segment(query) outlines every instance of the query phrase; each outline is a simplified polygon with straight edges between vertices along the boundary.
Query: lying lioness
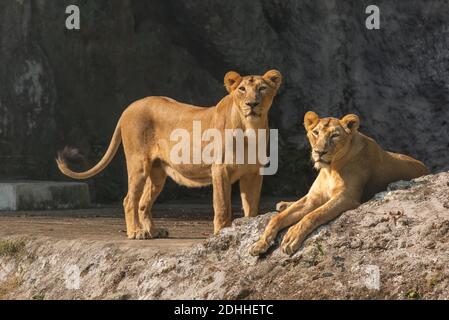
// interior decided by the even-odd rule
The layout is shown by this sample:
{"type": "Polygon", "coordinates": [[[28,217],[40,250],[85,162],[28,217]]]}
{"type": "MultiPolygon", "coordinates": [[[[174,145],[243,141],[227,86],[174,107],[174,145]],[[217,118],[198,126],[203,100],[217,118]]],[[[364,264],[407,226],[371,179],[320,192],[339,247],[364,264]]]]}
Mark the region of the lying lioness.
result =
{"type": "MultiPolygon", "coordinates": [[[[268,129],[268,113],[282,80],[280,72],[272,70],[261,76],[241,76],[235,72],[229,72],[225,75],[224,83],[229,95],[225,96],[216,106],[208,108],[194,106],[178,102],[167,97],[149,97],[135,102],[124,111],[118,123],[107,152],[98,164],[90,170],[78,174],[68,169],[65,152],[60,153],[57,162],[59,169],[66,175],[75,179],[87,179],[99,173],[109,164],[122,141],[125,153],[128,175],[128,193],[124,201],[124,206],[128,239],[144,239],[167,236],[166,230],[155,228],[151,214],[153,204],[163,188],[167,175],[180,184],[191,187],[213,184],[214,229],[215,233],[230,224],[232,219],[231,204],[231,184],[240,179],[240,189],[245,217],[258,215],[258,207],[262,181],[262,177],[259,171],[262,165],[259,161],[252,164],[207,163],[202,162],[176,163],[172,160],[171,152],[176,143],[171,140],[172,131],[182,129],[191,135],[194,128],[194,122],[199,123],[203,131],[212,128],[217,129],[223,134],[224,129],[268,129]]],[[[192,149],[197,143],[205,145],[204,141],[192,141],[192,149]]]]}
{"type": "Polygon", "coordinates": [[[282,202],[278,204],[279,213],[271,219],[259,241],[254,244],[250,250],[252,255],[260,255],[266,252],[273,243],[277,233],[282,229],[292,225],[284,237],[281,246],[284,252],[291,255],[298,249],[304,240],[313,230],[335,218],[345,211],[358,207],[360,203],[369,199],[376,193],[385,189],[388,184],[400,180],[409,180],[430,173],[424,164],[408,156],[384,151],[375,141],[359,132],[359,118],[354,114],[347,115],[341,119],[331,118],[320,118],[315,112],[307,112],[304,118],[304,124],[311,147],[314,166],[320,172],[306,196],[295,202],[290,203],[282,202]]]}

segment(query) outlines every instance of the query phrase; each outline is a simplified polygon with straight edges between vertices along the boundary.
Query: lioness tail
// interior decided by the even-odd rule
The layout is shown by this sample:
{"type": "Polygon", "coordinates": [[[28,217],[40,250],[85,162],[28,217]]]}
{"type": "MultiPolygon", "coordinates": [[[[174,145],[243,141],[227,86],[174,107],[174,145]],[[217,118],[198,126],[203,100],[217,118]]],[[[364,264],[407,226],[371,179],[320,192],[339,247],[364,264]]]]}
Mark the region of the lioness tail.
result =
{"type": "Polygon", "coordinates": [[[121,134],[120,121],[115,130],[109,146],[105,154],[101,160],[92,168],[87,171],[83,172],[75,172],[69,169],[67,163],[67,159],[68,153],[73,153],[73,150],[66,147],[64,150],[59,152],[56,160],[59,170],[65,175],[78,180],[91,178],[92,177],[104,170],[111,161],[115,155],[121,143],[121,134]]]}

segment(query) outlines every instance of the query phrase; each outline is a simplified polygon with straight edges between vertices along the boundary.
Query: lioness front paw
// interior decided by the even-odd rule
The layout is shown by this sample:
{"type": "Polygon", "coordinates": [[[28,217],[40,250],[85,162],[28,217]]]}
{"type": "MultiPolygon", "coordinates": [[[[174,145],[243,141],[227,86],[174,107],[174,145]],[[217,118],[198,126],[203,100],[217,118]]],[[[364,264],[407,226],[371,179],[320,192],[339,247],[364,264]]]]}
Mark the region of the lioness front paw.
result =
{"type": "Polygon", "coordinates": [[[135,239],[140,240],[144,240],[160,238],[166,238],[170,235],[169,234],[168,230],[164,228],[155,228],[150,231],[146,230],[140,230],[136,232],[136,234],[135,239]]]}
{"type": "Polygon", "coordinates": [[[135,240],[136,238],[136,232],[128,232],[127,234],[127,238],[130,240],[135,240]]]}
{"type": "Polygon", "coordinates": [[[298,226],[292,226],[285,235],[282,241],[281,246],[282,251],[286,254],[291,256],[292,255],[298,250],[302,242],[302,238],[303,238],[300,233],[299,228],[298,226]]]}
{"type": "Polygon", "coordinates": [[[259,240],[251,246],[250,250],[250,254],[254,256],[259,256],[265,253],[269,249],[270,245],[266,242],[263,240],[259,240]]]}

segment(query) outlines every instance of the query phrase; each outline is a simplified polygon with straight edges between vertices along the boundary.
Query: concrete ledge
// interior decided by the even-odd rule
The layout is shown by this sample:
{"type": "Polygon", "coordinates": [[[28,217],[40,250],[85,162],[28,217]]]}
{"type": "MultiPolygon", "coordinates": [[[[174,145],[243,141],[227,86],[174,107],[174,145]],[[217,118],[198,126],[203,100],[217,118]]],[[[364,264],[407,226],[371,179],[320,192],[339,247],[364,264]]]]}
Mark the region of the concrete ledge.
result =
{"type": "Polygon", "coordinates": [[[90,197],[87,183],[65,182],[37,181],[4,181],[0,183],[0,210],[16,211],[21,210],[65,209],[71,209],[86,208],[90,206],[90,197]]]}

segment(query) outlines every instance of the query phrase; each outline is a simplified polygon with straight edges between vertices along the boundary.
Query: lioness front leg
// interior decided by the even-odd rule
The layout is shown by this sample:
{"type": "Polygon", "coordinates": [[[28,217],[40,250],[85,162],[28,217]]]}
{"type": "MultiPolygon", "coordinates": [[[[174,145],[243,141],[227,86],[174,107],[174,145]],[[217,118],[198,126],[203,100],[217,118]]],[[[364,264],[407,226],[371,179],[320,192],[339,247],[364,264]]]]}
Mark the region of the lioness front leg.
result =
{"type": "Polygon", "coordinates": [[[218,234],[220,230],[231,225],[232,219],[231,194],[231,183],[229,178],[229,174],[226,168],[222,165],[212,165],[212,175],[213,197],[214,219],[214,234],[218,234]]]}
{"type": "Polygon", "coordinates": [[[254,217],[258,215],[260,196],[262,184],[263,177],[258,173],[244,175],[240,179],[240,192],[242,201],[243,209],[245,217],[254,217]]]}
{"type": "Polygon", "coordinates": [[[323,205],[308,214],[300,221],[289,229],[285,235],[282,242],[281,247],[284,253],[291,255],[295,253],[301,245],[305,238],[313,231],[320,226],[334,219],[345,211],[358,207],[360,203],[351,199],[350,197],[345,197],[344,195],[340,195],[334,197],[323,205]]]}
{"type": "Polygon", "coordinates": [[[263,234],[259,240],[252,246],[250,250],[250,254],[257,256],[262,254],[266,252],[273,243],[275,238],[279,231],[301,220],[305,215],[320,205],[317,202],[307,196],[305,196],[296,202],[285,210],[279,213],[272,218],[268,224],[263,234]]]}

